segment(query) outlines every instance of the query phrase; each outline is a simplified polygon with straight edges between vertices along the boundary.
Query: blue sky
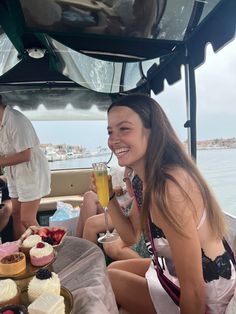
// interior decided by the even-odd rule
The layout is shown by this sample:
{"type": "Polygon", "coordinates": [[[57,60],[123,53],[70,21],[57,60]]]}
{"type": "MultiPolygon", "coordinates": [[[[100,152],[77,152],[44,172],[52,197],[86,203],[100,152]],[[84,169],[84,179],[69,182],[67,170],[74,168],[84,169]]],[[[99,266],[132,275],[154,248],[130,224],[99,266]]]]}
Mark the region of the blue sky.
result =
{"type": "MultiPolygon", "coordinates": [[[[236,39],[218,52],[214,53],[210,45],[206,48],[206,62],[196,70],[197,106],[197,135],[199,140],[218,138],[225,138],[236,137],[236,65],[235,50],[236,52],[236,39]]],[[[33,123],[39,136],[41,143],[55,143],[80,144],[89,148],[94,148],[99,145],[106,146],[107,138],[106,121],[34,121],[33,123]]],[[[185,109],[185,103],[184,82],[181,81],[169,87],[166,83],[165,90],[162,94],[153,97],[162,105],[178,134],[183,141],[188,137],[186,131],[183,127],[186,120],[185,109]]]]}

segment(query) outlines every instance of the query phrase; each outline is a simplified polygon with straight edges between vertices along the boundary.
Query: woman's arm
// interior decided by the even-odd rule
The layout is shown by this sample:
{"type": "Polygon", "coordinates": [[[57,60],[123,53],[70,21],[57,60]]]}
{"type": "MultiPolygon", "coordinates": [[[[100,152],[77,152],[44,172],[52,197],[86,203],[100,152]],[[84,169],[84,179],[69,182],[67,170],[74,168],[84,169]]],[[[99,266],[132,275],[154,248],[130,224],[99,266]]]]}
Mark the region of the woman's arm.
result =
{"type": "Polygon", "coordinates": [[[139,211],[135,204],[135,202],[132,202],[132,206],[130,212],[130,214],[127,218],[122,212],[122,210],[118,202],[115,197],[108,203],[108,210],[115,228],[118,232],[122,240],[129,246],[135,244],[133,243],[137,243],[140,237],[141,231],[140,216],[139,211]]]}
{"type": "Polygon", "coordinates": [[[30,161],[31,155],[31,149],[29,148],[21,152],[9,155],[1,156],[0,157],[0,166],[8,166],[15,165],[21,163],[30,161]]]}
{"type": "Polygon", "coordinates": [[[167,184],[167,189],[168,207],[176,218],[182,228],[183,234],[179,232],[171,225],[167,223],[165,218],[160,213],[157,209],[152,214],[154,221],[163,231],[169,243],[177,276],[179,280],[181,291],[180,304],[181,314],[205,314],[205,286],[203,277],[202,262],[201,247],[194,217],[194,207],[199,207],[199,204],[203,204],[199,192],[196,198],[196,187],[192,188],[188,181],[184,182],[179,182],[183,188],[193,201],[193,204],[183,195],[175,184],[171,182],[167,184]]]}
{"type": "MultiPolygon", "coordinates": [[[[129,215],[127,218],[123,213],[121,207],[117,201],[116,197],[113,197],[114,191],[112,185],[111,176],[108,177],[110,200],[108,204],[108,211],[115,229],[117,230],[122,240],[130,246],[138,242],[140,238],[141,232],[140,216],[138,208],[135,205],[133,201],[129,215]]],[[[96,193],[96,180],[94,175],[92,172],[91,177],[91,189],[96,193]]]]}

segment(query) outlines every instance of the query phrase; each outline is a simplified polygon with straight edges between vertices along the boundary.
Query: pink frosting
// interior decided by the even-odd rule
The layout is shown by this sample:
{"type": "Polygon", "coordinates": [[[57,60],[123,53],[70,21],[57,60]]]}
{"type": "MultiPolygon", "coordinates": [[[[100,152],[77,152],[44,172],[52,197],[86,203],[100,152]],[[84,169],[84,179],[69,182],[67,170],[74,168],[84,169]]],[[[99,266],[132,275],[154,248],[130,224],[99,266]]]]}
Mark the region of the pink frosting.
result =
{"type": "Polygon", "coordinates": [[[17,243],[15,242],[7,242],[0,245],[0,259],[1,259],[6,256],[10,254],[12,254],[19,251],[19,247],[17,243]]]}
{"type": "Polygon", "coordinates": [[[31,264],[35,266],[44,266],[49,263],[54,259],[54,254],[52,251],[52,253],[46,256],[40,257],[30,256],[31,264]]]}

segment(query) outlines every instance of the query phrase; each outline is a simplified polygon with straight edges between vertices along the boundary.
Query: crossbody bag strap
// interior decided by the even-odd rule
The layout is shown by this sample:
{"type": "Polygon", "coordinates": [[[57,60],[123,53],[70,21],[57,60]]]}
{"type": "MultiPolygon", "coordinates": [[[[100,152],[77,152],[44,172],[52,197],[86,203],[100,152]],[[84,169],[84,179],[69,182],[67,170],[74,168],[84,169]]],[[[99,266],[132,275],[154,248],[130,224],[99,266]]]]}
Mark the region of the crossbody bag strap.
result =
{"type": "Polygon", "coordinates": [[[177,306],[179,306],[180,296],[180,288],[174,284],[171,280],[164,275],[163,270],[160,265],[156,252],[155,245],[154,247],[153,239],[151,234],[150,221],[150,216],[148,220],[149,237],[151,245],[156,266],[155,267],[157,275],[158,278],[161,284],[164,289],[174,302],[177,306]]]}

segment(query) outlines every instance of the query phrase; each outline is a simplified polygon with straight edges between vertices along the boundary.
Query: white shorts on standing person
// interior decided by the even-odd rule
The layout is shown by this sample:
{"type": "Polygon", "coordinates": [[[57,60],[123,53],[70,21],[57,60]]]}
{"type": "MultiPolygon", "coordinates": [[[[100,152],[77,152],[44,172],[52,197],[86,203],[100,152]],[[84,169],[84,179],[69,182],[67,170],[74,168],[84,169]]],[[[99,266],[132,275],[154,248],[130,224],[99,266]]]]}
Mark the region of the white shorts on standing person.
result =
{"type": "Polygon", "coordinates": [[[19,238],[24,231],[31,225],[37,225],[36,215],[42,197],[50,193],[50,172],[47,160],[39,146],[40,142],[31,122],[20,112],[3,103],[1,95],[0,96],[0,166],[5,167],[8,185],[9,193],[12,200],[13,210],[12,214],[13,218],[13,228],[15,239],[19,238]]]}

